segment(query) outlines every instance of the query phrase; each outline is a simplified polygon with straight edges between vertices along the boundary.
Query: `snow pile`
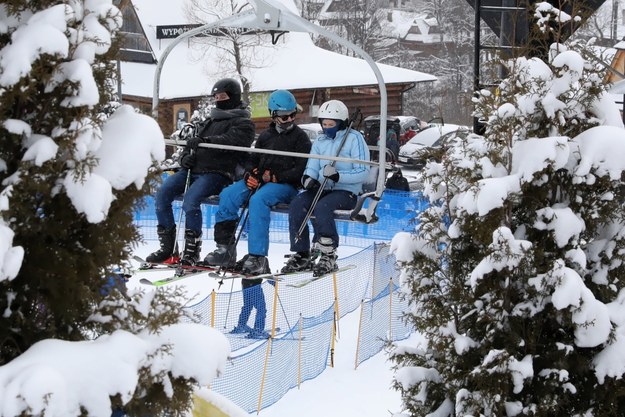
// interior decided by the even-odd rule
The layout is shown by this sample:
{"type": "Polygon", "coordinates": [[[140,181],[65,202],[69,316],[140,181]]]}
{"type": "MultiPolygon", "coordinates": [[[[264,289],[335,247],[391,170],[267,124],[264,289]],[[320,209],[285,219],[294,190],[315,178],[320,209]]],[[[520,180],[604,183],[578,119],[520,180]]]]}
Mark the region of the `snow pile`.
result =
{"type": "MultiPolygon", "coordinates": [[[[73,342],[57,340],[44,340],[34,345],[23,354],[0,369],[0,416],[11,417],[26,413],[33,415],[42,414],[52,417],[79,416],[83,407],[91,417],[111,417],[111,396],[119,395],[124,403],[130,400],[135,393],[141,372],[145,367],[154,376],[162,374],[192,379],[201,385],[207,385],[224,370],[230,351],[229,344],[224,336],[215,329],[193,324],[178,324],[166,327],[158,334],[142,333],[137,335],[121,330],[93,341],[73,342]],[[202,361],[194,360],[203,357],[202,361]]],[[[162,383],[167,387],[167,376],[162,383]]]]}

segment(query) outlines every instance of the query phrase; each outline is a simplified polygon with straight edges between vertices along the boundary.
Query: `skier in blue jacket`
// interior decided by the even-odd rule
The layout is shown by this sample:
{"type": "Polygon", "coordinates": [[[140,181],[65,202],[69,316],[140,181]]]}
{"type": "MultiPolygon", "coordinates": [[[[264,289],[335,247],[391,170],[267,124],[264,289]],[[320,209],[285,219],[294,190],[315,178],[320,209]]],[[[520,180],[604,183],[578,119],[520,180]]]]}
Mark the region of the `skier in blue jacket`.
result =
{"type": "MultiPolygon", "coordinates": [[[[334,217],[334,210],[349,210],[355,207],[358,194],[362,192],[363,182],[368,178],[369,166],[361,163],[337,161],[333,167],[331,160],[309,158],[301,181],[305,191],[297,195],[290,204],[289,213],[290,248],[293,253],[281,272],[292,272],[312,269],[315,276],[323,275],[337,269],[336,258],[336,249],[340,245],[334,217]],[[303,230],[302,234],[296,239],[300,227],[312,205],[314,198],[325,177],[328,180],[312,213],[312,222],[314,230],[313,242],[315,246],[316,264],[312,256],[308,224],[303,230]]],[[[311,154],[338,156],[358,160],[370,161],[369,150],[362,134],[354,129],[349,129],[349,112],[343,101],[331,100],[320,105],[318,116],[323,132],[313,143],[311,154]],[[340,147],[344,137],[345,141],[340,147]]]]}

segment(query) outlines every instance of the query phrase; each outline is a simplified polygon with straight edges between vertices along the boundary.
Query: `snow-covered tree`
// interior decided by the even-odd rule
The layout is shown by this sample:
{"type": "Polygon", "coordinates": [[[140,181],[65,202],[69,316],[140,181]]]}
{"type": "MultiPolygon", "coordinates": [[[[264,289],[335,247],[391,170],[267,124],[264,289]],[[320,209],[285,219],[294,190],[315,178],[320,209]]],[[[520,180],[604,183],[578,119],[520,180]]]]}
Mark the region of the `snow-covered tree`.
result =
{"type": "MultiPolygon", "coordinates": [[[[484,137],[473,134],[453,140],[425,169],[425,191],[433,205],[420,216],[421,223],[410,240],[415,252],[403,260],[403,285],[413,308],[406,318],[427,337],[427,345],[394,350],[393,357],[397,365],[395,387],[401,391],[406,409],[414,416],[616,416],[625,406],[625,326],[625,209],[624,205],[625,135],[619,112],[603,85],[604,67],[585,59],[583,45],[552,44],[547,59],[524,57],[503,61],[507,76],[494,92],[482,91],[476,99],[477,115],[488,120],[484,137]]],[[[546,3],[537,4],[537,16],[561,16],[546,3]]]]}
{"type": "Polygon", "coordinates": [[[3,2],[0,8],[0,265],[0,415],[110,416],[112,407],[123,407],[135,415],[182,415],[191,405],[191,393],[198,384],[208,384],[222,366],[229,351],[225,338],[208,335],[215,331],[204,326],[182,323],[181,294],[127,294],[114,269],[128,259],[141,234],[133,223],[134,213],[158,175],[154,168],[165,156],[162,133],[156,121],[114,101],[117,40],[115,36],[121,26],[121,14],[110,0],[30,1],[19,0],[3,2]],[[208,361],[197,352],[209,352],[211,337],[215,342],[217,362],[208,361]],[[188,365],[190,356],[198,359],[202,367],[188,365]]]}
{"type": "Polygon", "coordinates": [[[474,41],[473,37],[474,11],[466,1],[437,0],[424,2],[412,8],[415,13],[425,14],[429,17],[428,21],[435,23],[436,33],[441,33],[441,41],[434,44],[424,45],[422,51],[406,49],[395,54],[394,59],[385,63],[435,75],[438,79],[437,83],[419,85],[404,94],[404,110],[427,120],[434,117],[441,117],[446,121],[457,123],[471,124],[470,101],[472,94],[474,41]]]}
{"type": "Polygon", "coordinates": [[[2,282],[3,293],[12,296],[0,298],[0,306],[5,313],[0,321],[2,354],[0,364],[12,359],[38,340],[50,337],[81,341],[85,329],[75,325],[100,297],[99,292],[108,274],[107,267],[118,263],[129,250],[129,243],[138,239],[137,231],[131,226],[133,204],[144,192],[120,189],[111,195],[109,217],[104,211],[82,206],[79,197],[81,189],[95,188],[101,178],[91,175],[98,163],[97,151],[102,137],[103,106],[113,100],[112,91],[114,45],[111,35],[120,24],[120,16],[114,7],[101,7],[96,10],[83,9],[83,4],[66,5],[48,1],[29,8],[26,2],[5,3],[0,10],[4,33],[0,40],[0,115],[3,144],[0,150],[3,207],[2,219],[13,232],[13,243],[24,249],[24,257],[18,274],[2,282]]]}

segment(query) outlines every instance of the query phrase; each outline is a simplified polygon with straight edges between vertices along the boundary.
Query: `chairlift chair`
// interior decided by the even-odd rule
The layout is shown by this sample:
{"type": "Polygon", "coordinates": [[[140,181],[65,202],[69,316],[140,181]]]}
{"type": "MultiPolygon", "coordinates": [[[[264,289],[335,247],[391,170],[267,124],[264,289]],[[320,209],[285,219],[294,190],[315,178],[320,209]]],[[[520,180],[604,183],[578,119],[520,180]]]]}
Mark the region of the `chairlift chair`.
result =
{"type": "MultiPolygon", "coordinates": [[[[358,46],[286,9],[284,5],[274,0],[249,0],[252,9],[206,24],[183,33],[176,38],[164,49],[155,71],[152,111],[154,117],[158,119],[159,94],[161,73],[168,56],[175,46],[187,39],[219,27],[240,28],[253,29],[267,32],[272,34],[272,42],[276,42],[279,36],[288,31],[294,32],[313,33],[323,36],[353,51],[366,61],[371,68],[377,80],[379,87],[381,114],[379,128],[382,132],[387,132],[387,94],[383,77],[377,65],[369,55],[358,46]]],[[[352,220],[367,223],[371,223],[377,221],[376,208],[384,191],[386,178],[385,169],[379,169],[375,191],[362,194],[351,216],[352,220]],[[370,200],[368,206],[364,208],[366,200],[370,200]]],[[[379,167],[386,167],[386,135],[381,135],[379,143],[379,161],[357,161],[379,167]]],[[[250,152],[249,148],[233,147],[210,144],[199,144],[205,147],[216,147],[241,151],[250,152]]],[[[308,158],[333,159],[332,157],[308,154],[284,153],[308,158]]],[[[251,151],[258,152],[263,150],[253,149],[251,151]]],[[[280,152],[272,151],[275,155],[280,152]]]]}

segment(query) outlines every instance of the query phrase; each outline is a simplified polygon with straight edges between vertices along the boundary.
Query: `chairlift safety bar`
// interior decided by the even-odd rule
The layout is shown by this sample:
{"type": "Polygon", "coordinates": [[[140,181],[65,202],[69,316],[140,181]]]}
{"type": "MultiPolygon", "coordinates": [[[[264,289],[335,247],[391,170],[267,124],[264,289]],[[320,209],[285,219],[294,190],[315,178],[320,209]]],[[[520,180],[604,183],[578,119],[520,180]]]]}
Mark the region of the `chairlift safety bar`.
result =
{"type": "MultiPolygon", "coordinates": [[[[368,161],[336,156],[302,153],[269,149],[243,147],[237,146],[206,143],[201,143],[197,146],[213,149],[228,150],[246,152],[265,154],[277,155],[325,160],[348,162],[367,165],[378,166],[378,161],[368,161]]],[[[183,146],[187,145],[185,140],[179,140],[165,139],[166,145],[183,146]]]]}
{"type": "Polygon", "coordinates": [[[520,11],[524,11],[528,10],[524,7],[508,6],[480,6],[482,11],[495,12],[505,12],[520,11]]]}

